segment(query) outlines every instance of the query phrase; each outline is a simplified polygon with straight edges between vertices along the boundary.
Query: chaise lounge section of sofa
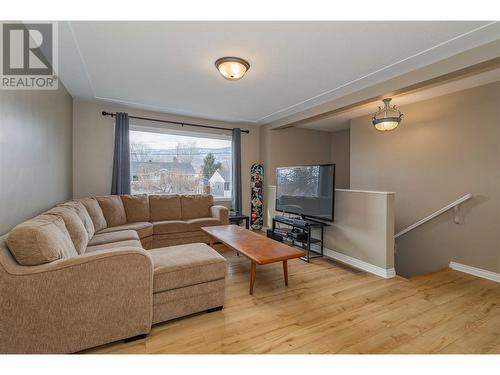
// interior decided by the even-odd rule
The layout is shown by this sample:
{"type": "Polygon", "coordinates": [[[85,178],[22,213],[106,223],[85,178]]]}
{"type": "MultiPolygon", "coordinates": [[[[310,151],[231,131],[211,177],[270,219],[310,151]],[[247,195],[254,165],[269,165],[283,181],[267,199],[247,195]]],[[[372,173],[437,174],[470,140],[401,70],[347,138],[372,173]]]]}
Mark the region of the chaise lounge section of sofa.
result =
{"type": "Polygon", "coordinates": [[[153,324],[207,310],[222,308],[224,301],[225,259],[208,246],[200,226],[227,224],[227,208],[214,205],[212,196],[154,196],[140,195],[136,196],[110,196],[85,198],[64,203],[15,227],[12,231],[0,238],[0,353],[68,353],[135,336],[147,334],[153,324]]]}

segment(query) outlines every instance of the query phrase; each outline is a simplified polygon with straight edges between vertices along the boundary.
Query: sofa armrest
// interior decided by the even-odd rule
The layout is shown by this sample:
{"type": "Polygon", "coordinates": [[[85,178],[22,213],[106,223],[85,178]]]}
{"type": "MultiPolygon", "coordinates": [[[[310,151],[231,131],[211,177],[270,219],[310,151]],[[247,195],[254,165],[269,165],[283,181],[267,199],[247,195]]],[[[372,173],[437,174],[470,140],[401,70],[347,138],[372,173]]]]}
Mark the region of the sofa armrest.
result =
{"type": "Polygon", "coordinates": [[[152,322],[153,266],[150,256],[145,250],[130,247],[90,253],[33,267],[17,267],[13,270],[9,269],[0,270],[0,282],[3,286],[0,292],[0,308],[1,323],[0,353],[64,353],[73,352],[149,332],[152,322]]]}
{"type": "Polygon", "coordinates": [[[212,217],[217,219],[223,224],[229,224],[229,218],[228,220],[229,212],[229,211],[227,207],[220,205],[215,205],[211,207],[211,215],[212,217]]]}

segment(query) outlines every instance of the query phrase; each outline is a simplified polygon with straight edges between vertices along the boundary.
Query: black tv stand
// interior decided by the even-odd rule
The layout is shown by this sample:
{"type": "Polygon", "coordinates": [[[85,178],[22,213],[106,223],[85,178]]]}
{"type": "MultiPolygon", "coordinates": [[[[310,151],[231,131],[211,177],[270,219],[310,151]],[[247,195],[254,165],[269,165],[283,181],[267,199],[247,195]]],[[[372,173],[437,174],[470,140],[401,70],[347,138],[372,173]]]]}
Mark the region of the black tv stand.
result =
{"type": "Polygon", "coordinates": [[[294,217],[289,217],[277,216],[276,219],[276,221],[284,224],[296,225],[305,227],[307,225],[307,221],[302,217],[298,216],[294,217]]]}
{"type": "Polygon", "coordinates": [[[299,259],[309,262],[311,259],[323,256],[324,227],[329,225],[328,224],[307,218],[301,217],[295,217],[275,216],[272,220],[272,232],[276,233],[276,223],[287,225],[292,228],[288,232],[288,238],[291,238],[293,244],[305,250],[307,254],[299,259]],[[312,237],[311,230],[314,228],[318,228],[320,231],[320,239],[312,237]],[[315,244],[313,243],[319,244],[320,248],[319,252],[311,249],[311,244],[315,244]],[[300,237],[303,239],[298,239],[294,237],[300,237]]]}

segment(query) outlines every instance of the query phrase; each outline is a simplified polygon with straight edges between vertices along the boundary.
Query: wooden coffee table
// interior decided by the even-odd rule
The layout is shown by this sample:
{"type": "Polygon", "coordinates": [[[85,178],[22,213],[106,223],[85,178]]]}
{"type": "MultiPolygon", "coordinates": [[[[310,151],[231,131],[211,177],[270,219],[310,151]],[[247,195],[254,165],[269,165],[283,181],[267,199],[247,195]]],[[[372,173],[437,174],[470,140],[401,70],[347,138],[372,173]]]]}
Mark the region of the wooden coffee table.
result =
{"type": "Polygon", "coordinates": [[[294,248],[243,228],[235,225],[220,225],[200,228],[209,235],[210,241],[210,246],[213,246],[214,240],[219,241],[251,260],[251,268],[249,292],[252,296],[256,273],[256,265],[268,264],[282,261],[285,283],[288,287],[288,274],[287,261],[290,259],[300,258],[305,253],[294,248]]]}

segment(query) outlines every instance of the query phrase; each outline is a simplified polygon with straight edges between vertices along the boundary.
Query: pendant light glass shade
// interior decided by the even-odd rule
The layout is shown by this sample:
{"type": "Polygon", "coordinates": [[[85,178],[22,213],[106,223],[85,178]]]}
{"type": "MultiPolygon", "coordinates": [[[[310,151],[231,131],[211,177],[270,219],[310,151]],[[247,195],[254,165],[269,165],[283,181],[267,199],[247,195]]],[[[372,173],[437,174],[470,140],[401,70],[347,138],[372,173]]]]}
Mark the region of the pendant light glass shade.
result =
{"type": "Polygon", "coordinates": [[[379,107],[379,109],[374,115],[372,119],[372,123],[377,131],[389,131],[394,129],[398,126],[401,121],[403,114],[394,106],[391,107],[390,104],[391,98],[383,99],[384,107],[379,107]]]}

